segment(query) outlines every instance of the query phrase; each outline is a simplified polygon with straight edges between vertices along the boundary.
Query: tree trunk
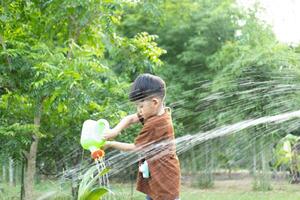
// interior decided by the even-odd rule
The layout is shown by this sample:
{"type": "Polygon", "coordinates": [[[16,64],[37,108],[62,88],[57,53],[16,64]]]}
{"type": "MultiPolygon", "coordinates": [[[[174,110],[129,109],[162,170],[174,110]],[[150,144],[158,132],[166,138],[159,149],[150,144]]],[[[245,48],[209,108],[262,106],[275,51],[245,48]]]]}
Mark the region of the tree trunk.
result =
{"type": "Polygon", "coordinates": [[[12,158],[10,156],[9,161],[9,184],[10,186],[14,186],[15,185],[14,180],[14,162],[12,158]]]}
{"type": "Polygon", "coordinates": [[[233,168],[229,167],[228,172],[228,178],[231,179],[232,179],[232,169],[233,168]]]}
{"type": "MultiPolygon", "coordinates": [[[[0,43],[4,51],[6,51],[6,45],[4,39],[2,35],[0,35],[0,43]]],[[[11,65],[12,62],[10,57],[8,55],[6,58],[7,65],[8,63],[9,68],[11,68],[11,67],[12,63],[11,65]]]]}
{"type": "Polygon", "coordinates": [[[261,152],[260,156],[261,162],[261,170],[259,184],[259,189],[262,191],[267,191],[271,190],[271,185],[270,178],[268,174],[267,165],[267,150],[268,150],[265,146],[269,145],[265,137],[263,135],[260,139],[260,148],[261,152]]]}
{"type": "Polygon", "coordinates": [[[3,183],[6,183],[6,168],[5,161],[2,165],[2,177],[3,183]]]}
{"type": "Polygon", "coordinates": [[[194,147],[191,148],[190,161],[191,166],[190,170],[191,168],[191,172],[194,176],[195,172],[196,174],[198,169],[197,165],[197,161],[195,157],[196,157],[195,155],[195,151],[194,147]]]}
{"type": "Polygon", "coordinates": [[[25,186],[24,181],[25,173],[26,159],[26,158],[24,158],[22,159],[21,168],[21,195],[20,193],[21,197],[21,198],[19,199],[24,200],[25,196],[25,189],[24,184],[25,186]]]}
{"type": "Polygon", "coordinates": [[[79,186],[77,179],[76,174],[72,174],[72,179],[71,188],[72,196],[72,200],[77,200],[78,196],[78,192],[79,186]]]}
{"type": "Polygon", "coordinates": [[[262,148],[261,155],[261,165],[262,173],[265,173],[266,171],[266,162],[265,151],[262,143],[261,145],[261,150],[262,148]]]}
{"type": "MultiPolygon", "coordinates": [[[[27,154],[26,152],[27,166],[24,175],[24,193],[25,200],[30,200],[34,199],[34,179],[36,171],[36,162],[37,150],[39,139],[36,133],[37,132],[34,132],[32,137],[32,141],[29,152],[27,154]]],[[[34,125],[36,126],[37,130],[39,129],[41,117],[41,105],[42,104],[38,105],[37,111],[34,118],[34,125]]]]}
{"type": "Polygon", "coordinates": [[[25,171],[24,184],[25,200],[32,200],[33,198],[33,194],[34,178],[36,170],[36,156],[37,152],[38,138],[35,136],[33,136],[33,141],[31,145],[29,154],[27,156],[27,166],[25,171]]]}
{"type": "Polygon", "coordinates": [[[257,156],[256,149],[256,140],[254,140],[253,145],[253,170],[252,168],[253,172],[253,176],[256,176],[257,166],[257,159],[256,154],[257,156]]]}

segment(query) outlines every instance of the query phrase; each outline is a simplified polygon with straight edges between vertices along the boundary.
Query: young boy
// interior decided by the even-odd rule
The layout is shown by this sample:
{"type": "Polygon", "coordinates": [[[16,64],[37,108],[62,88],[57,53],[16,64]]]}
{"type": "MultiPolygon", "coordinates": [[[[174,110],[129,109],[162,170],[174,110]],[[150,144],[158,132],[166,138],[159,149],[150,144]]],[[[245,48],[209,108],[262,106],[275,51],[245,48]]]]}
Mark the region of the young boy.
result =
{"type": "Polygon", "coordinates": [[[105,139],[111,139],[118,135],[122,130],[135,123],[140,122],[143,124],[143,128],[132,144],[113,141],[108,141],[105,147],[111,147],[123,151],[131,151],[146,152],[139,162],[139,167],[146,162],[150,173],[150,177],[144,176],[139,169],[137,181],[137,190],[146,194],[147,195],[146,200],[179,200],[180,182],[180,167],[175,148],[173,127],[169,109],[164,107],[164,101],[166,93],[165,83],[160,77],[149,74],[141,74],[133,83],[129,97],[130,101],[136,102],[137,110],[136,114],[129,115],[122,119],[118,125],[105,133],[105,139]]]}

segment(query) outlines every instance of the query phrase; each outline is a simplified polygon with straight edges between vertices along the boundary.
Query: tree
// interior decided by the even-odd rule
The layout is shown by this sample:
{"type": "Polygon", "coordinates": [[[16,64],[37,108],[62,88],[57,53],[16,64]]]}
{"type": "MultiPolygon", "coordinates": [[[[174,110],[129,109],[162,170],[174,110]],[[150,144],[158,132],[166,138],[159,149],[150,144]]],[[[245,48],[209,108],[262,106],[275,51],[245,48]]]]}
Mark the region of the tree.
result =
{"type": "MultiPolygon", "coordinates": [[[[258,6],[251,10],[244,10],[236,5],[236,1],[229,0],[225,1],[213,0],[190,0],[192,1],[168,2],[156,4],[157,12],[165,14],[158,20],[142,10],[130,10],[130,14],[125,17],[121,29],[124,34],[131,35],[135,29],[152,33],[159,35],[158,43],[169,52],[161,58],[165,61],[164,67],[160,68],[156,73],[163,76],[169,86],[168,91],[168,101],[174,109],[174,117],[175,121],[183,124],[184,134],[203,132],[222,126],[235,123],[243,120],[277,114],[300,107],[295,86],[299,83],[298,73],[298,55],[293,48],[278,42],[274,34],[266,23],[258,19],[257,14],[259,10],[258,6]]],[[[262,164],[261,169],[267,169],[266,163],[270,149],[268,144],[274,141],[287,132],[280,131],[287,127],[289,123],[283,126],[271,126],[263,125],[242,132],[243,137],[231,136],[222,142],[222,152],[240,152],[239,154],[231,155],[233,160],[243,163],[242,167],[252,166],[256,169],[257,154],[260,154],[258,165],[262,164]],[[252,151],[253,163],[248,161],[250,157],[252,151]],[[251,141],[251,149],[246,144],[251,141]]],[[[199,150],[199,154],[214,152],[212,148],[205,151],[199,150]]],[[[203,155],[198,163],[205,163],[203,155]]]]}
{"type": "Polygon", "coordinates": [[[38,148],[42,138],[54,138],[61,134],[74,141],[79,140],[76,136],[80,129],[80,125],[83,120],[90,117],[93,112],[95,117],[112,114],[116,111],[116,115],[123,113],[118,108],[117,102],[124,99],[124,91],[129,84],[123,79],[118,79],[110,65],[127,55],[129,47],[135,50],[130,52],[133,57],[129,63],[124,63],[123,68],[135,62],[131,68],[138,69],[139,61],[147,61],[149,65],[155,66],[160,64],[159,56],[163,53],[162,49],[156,47],[153,36],[146,34],[140,34],[133,38],[120,37],[114,30],[114,24],[118,23],[118,18],[122,12],[122,7],[128,4],[115,1],[102,1],[98,0],[86,2],[78,1],[19,1],[3,1],[0,10],[2,16],[0,26],[1,55],[0,59],[1,89],[1,123],[3,127],[0,135],[10,141],[12,136],[19,138],[15,142],[19,147],[16,151],[10,144],[7,152],[22,153],[26,160],[24,199],[32,199],[34,179],[36,171],[38,148]],[[145,49],[144,46],[150,45],[154,47],[145,49]]]}

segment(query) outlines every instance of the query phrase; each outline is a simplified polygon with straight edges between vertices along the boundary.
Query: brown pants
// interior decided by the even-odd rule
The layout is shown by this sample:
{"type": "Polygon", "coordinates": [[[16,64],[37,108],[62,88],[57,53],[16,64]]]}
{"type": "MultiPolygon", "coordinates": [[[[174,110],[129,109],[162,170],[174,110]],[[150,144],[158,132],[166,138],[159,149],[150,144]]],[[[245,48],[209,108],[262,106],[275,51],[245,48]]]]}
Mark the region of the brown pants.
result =
{"type": "MultiPolygon", "coordinates": [[[[147,200],[152,200],[151,197],[150,198],[147,194],[146,199],[147,200]]],[[[177,200],[181,200],[178,198],[174,199],[177,200]]]]}

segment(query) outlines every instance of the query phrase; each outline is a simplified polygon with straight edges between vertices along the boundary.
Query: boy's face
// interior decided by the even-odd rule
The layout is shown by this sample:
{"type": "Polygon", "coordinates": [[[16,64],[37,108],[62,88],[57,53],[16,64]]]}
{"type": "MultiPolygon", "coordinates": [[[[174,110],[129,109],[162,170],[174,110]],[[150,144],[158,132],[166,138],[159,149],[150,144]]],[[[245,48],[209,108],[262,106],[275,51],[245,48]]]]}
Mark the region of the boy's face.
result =
{"type": "Polygon", "coordinates": [[[157,114],[159,108],[160,102],[158,98],[152,97],[154,98],[148,98],[143,100],[137,101],[136,100],[135,104],[137,108],[137,111],[145,120],[152,116],[157,114]]]}

